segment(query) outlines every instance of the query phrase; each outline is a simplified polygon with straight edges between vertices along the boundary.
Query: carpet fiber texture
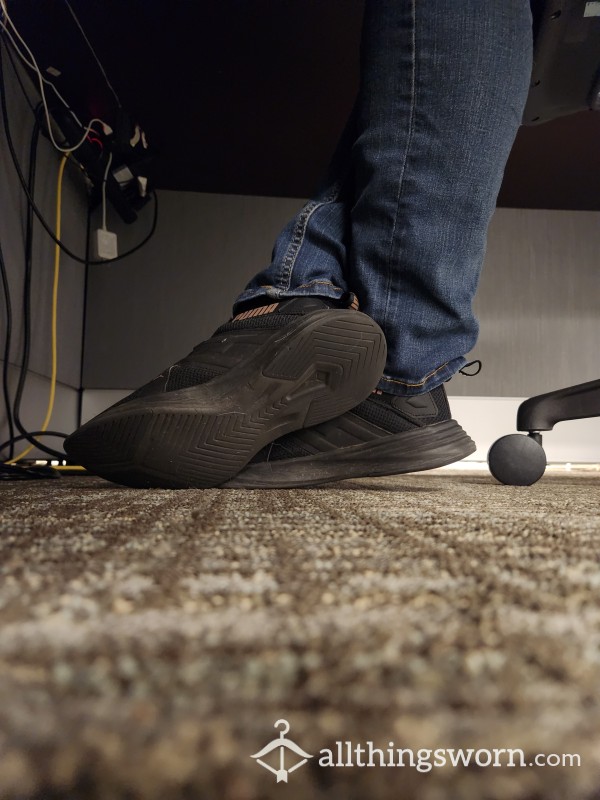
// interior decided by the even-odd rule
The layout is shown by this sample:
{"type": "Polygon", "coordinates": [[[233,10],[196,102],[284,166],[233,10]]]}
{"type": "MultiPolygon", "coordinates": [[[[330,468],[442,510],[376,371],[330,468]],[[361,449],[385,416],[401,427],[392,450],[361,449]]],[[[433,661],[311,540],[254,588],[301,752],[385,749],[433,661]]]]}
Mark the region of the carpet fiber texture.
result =
{"type": "MultiPolygon", "coordinates": [[[[435,473],[345,482],[315,490],[131,490],[89,477],[0,485],[0,797],[4,800],[71,798],[79,800],[263,800],[267,798],[349,800],[591,800],[600,796],[600,475],[549,474],[531,488],[499,486],[487,473],[435,473]],[[401,767],[359,766],[323,765],[331,749],[333,763],[346,763],[348,742],[366,747],[423,750],[472,748],[485,763],[485,749],[520,748],[528,765],[537,754],[578,754],[581,766],[428,766],[423,751],[421,768],[401,767]],[[287,737],[312,756],[299,769],[277,775],[251,758],[285,729],[273,725],[282,718],[291,725],[287,737]]],[[[259,759],[278,770],[280,747],[259,759]]],[[[286,771],[303,758],[284,748],[286,771]]]]}

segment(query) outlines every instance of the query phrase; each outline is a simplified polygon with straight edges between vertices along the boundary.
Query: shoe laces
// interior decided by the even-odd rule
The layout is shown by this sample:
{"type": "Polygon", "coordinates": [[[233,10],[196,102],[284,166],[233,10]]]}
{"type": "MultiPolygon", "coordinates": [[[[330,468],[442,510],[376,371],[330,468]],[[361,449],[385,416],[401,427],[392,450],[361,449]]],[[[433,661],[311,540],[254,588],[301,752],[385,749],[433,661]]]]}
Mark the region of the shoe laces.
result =
{"type": "Polygon", "coordinates": [[[482,363],[480,359],[476,359],[472,361],[467,363],[460,369],[459,368],[459,373],[468,377],[473,377],[477,375],[481,372],[482,367],[482,363]],[[476,371],[470,372],[464,371],[473,365],[477,365],[476,371]]]}

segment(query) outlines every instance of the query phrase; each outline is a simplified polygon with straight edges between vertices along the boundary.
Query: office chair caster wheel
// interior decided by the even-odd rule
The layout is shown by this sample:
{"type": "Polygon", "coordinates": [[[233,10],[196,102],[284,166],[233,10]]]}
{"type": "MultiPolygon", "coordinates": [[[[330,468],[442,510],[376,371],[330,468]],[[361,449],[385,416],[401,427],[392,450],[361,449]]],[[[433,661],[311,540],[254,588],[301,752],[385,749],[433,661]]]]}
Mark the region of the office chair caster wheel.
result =
{"type": "Polygon", "coordinates": [[[541,435],[532,435],[513,434],[502,437],[493,444],[488,453],[488,464],[491,474],[499,481],[504,484],[526,486],[531,485],[540,479],[544,473],[547,464],[545,453],[541,444],[541,435]]]}

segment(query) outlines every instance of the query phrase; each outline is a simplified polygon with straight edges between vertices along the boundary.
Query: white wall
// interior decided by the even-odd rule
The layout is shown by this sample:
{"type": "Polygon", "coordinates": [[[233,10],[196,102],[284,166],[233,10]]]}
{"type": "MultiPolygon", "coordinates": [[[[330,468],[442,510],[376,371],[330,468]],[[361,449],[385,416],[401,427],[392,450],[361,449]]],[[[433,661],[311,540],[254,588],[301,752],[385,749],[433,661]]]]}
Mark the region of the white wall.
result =
{"type": "MultiPolygon", "coordinates": [[[[138,387],[189,351],[228,317],[233,300],[249,279],[269,261],[273,242],[281,228],[302,204],[302,200],[161,191],[159,195],[160,211],[158,230],[152,242],[130,258],[117,264],[92,267],[90,273],[84,387],[117,389],[138,387]]],[[[597,353],[600,342],[600,272],[597,261],[600,250],[600,212],[497,209],[490,227],[487,253],[475,305],[481,327],[479,341],[471,356],[483,360],[482,374],[471,380],[458,375],[447,387],[453,395],[524,397],[600,377],[597,353]]],[[[150,225],[152,210],[146,207],[141,223],[120,236],[120,248],[131,246],[150,225]]]]}

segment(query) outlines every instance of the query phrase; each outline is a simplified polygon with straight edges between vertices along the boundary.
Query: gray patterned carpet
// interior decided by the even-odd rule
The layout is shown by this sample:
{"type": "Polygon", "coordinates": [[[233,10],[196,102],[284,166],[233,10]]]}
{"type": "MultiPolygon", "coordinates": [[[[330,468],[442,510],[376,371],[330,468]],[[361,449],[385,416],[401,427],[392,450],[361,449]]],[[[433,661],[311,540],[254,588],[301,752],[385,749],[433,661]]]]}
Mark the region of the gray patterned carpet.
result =
{"type": "MultiPolygon", "coordinates": [[[[0,486],[0,799],[243,800],[327,798],[333,800],[591,800],[600,796],[600,475],[549,475],[531,488],[502,487],[484,473],[437,473],[348,482],[320,489],[277,491],[210,490],[180,492],[129,490],[87,477],[0,486]],[[435,767],[427,772],[410,767],[320,767],[321,749],[335,749],[337,740],[394,748],[522,748],[528,763],[537,753],[581,755],[580,767],[435,767]],[[279,735],[273,724],[283,717],[292,726],[287,737],[313,756],[282,783],[250,757],[279,735]]],[[[277,751],[261,759],[277,767],[277,751]]],[[[287,750],[286,769],[300,758],[287,750]]]]}

